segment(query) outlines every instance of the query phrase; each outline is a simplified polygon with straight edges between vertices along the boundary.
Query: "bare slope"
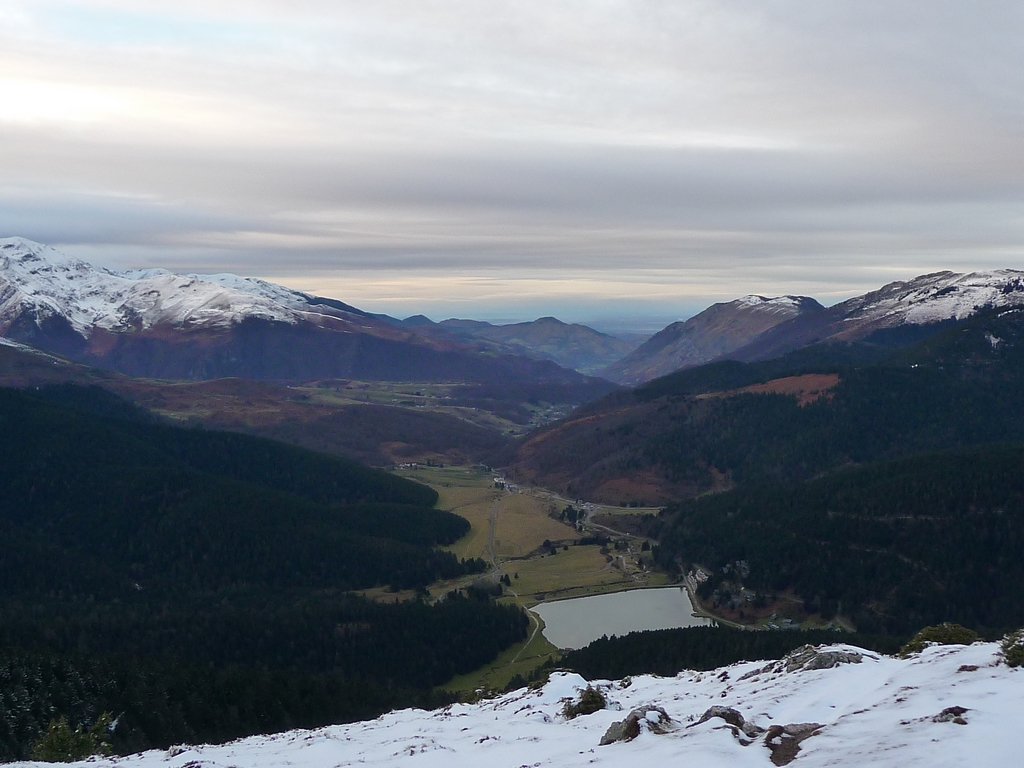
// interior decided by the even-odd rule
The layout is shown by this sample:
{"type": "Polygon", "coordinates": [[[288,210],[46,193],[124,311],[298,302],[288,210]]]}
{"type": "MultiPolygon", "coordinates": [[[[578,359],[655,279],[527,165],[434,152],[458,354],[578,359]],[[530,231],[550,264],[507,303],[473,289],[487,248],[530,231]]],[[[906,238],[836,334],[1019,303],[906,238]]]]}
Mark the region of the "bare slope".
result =
{"type": "Polygon", "coordinates": [[[815,315],[823,309],[817,301],[808,297],[790,296],[767,298],[760,296],[748,296],[731,302],[715,304],[692,318],[668,326],[628,355],[598,373],[604,377],[622,384],[635,385],[683,369],[698,366],[726,355],[749,344],[765,332],[781,323],[806,315],[815,315]]]}
{"type": "Polygon", "coordinates": [[[406,461],[465,462],[479,461],[502,447],[508,440],[499,431],[476,425],[450,412],[370,403],[355,403],[315,387],[299,389],[269,382],[257,382],[236,378],[186,382],[139,379],[93,368],[0,338],[0,387],[47,389],[72,384],[84,387],[100,387],[172,421],[258,435],[379,466],[406,461]]]}

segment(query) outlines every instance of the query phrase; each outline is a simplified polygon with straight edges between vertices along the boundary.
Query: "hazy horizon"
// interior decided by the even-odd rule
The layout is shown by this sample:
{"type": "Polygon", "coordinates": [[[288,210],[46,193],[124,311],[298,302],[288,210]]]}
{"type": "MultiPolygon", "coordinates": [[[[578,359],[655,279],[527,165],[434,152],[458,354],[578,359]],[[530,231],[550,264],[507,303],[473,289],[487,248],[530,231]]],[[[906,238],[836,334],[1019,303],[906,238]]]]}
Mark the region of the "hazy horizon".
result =
{"type": "Polygon", "coordinates": [[[925,272],[1024,267],[1024,46],[1024,7],[1010,2],[761,2],[641,1],[487,4],[448,0],[435,3],[239,0],[7,0],[0,16],[0,234],[26,236],[103,265],[256,276],[395,316],[526,320],[547,315],[598,327],[686,318],[713,303],[752,293],[809,295],[826,305],[925,272]]]}

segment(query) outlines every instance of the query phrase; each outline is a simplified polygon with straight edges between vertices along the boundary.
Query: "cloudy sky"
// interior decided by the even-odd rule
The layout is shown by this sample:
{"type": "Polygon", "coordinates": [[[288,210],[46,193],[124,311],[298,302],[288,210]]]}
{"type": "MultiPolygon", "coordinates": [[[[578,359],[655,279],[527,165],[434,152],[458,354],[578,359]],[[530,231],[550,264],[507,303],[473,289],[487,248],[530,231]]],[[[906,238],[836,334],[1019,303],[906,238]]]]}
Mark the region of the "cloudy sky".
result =
{"type": "Polygon", "coordinates": [[[684,317],[712,302],[752,292],[809,294],[829,303],[894,280],[939,270],[1024,266],[1024,3],[1010,1],[648,0],[363,0],[0,0],[0,235],[23,235],[110,266],[150,266],[256,275],[391,314],[525,319],[551,313],[567,319],[684,317]]]}

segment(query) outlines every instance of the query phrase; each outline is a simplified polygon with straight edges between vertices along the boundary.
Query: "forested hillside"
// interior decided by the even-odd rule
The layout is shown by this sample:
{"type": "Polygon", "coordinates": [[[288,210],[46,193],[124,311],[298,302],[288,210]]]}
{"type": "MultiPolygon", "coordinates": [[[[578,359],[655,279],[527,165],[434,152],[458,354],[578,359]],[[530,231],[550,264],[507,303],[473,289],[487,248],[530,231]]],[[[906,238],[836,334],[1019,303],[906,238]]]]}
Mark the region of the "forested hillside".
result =
{"type": "Polygon", "coordinates": [[[346,592],[379,584],[408,589],[484,568],[483,561],[462,562],[433,546],[454,542],[469,529],[465,519],[431,507],[438,498],[432,489],[351,462],[244,435],[175,428],[155,422],[102,392],[64,388],[37,394],[0,389],[0,463],[4,468],[4,492],[0,497],[0,646],[9,662],[0,703],[0,757],[21,757],[51,717],[63,714],[89,720],[105,710],[126,715],[118,720],[117,745],[126,749],[194,739],[221,740],[242,734],[370,716],[396,705],[420,701],[429,688],[484,663],[526,632],[526,619],[519,610],[457,596],[435,604],[378,605],[346,592]],[[73,670],[38,677],[33,668],[73,670]]]}
{"type": "Polygon", "coordinates": [[[983,630],[1004,630],[1024,624],[1024,559],[1024,446],[1019,444],[960,450],[847,469],[810,481],[769,485],[751,483],[730,492],[702,497],[664,510],[648,532],[661,540],[654,557],[672,571],[696,562],[712,570],[712,576],[698,591],[707,600],[717,591],[722,600],[744,588],[766,596],[789,589],[805,601],[805,609],[829,618],[839,612],[851,617],[860,631],[902,634],[946,620],[983,630]],[[742,577],[724,572],[724,566],[743,560],[750,573],[742,577]]]}
{"type": "Polygon", "coordinates": [[[751,364],[724,362],[674,374],[627,393],[617,393],[577,411],[570,418],[535,433],[520,446],[510,470],[516,478],[559,489],[566,494],[611,503],[681,499],[751,481],[768,482],[803,479],[850,464],[891,459],[920,452],[1024,438],[1024,314],[1019,310],[990,310],[907,347],[893,347],[885,335],[871,344],[831,344],[808,348],[776,360],[751,364]]]}

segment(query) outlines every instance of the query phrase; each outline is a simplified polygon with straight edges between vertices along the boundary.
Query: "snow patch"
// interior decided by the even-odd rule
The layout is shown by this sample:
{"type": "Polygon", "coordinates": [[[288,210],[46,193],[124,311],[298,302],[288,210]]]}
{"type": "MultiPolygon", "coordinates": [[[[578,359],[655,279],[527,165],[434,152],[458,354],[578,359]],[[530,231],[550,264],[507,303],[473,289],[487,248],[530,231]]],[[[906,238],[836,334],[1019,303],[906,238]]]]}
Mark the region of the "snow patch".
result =
{"type": "Polygon", "coordinates": [[[745,662],[708,673],[684,672],[674,678],[634,677],[628,687],[597,681],[616,706],[567,721],[559,715],[565,699],[577,697],[588,683],[578,675],[557,673],[540,690],[523,689],[479,704],[457,704],[438,711],[405,710],[393,712],[371,721],[245,739],[222,745],[149,752],[124,758],[91,760],[88,765],[98,768],[184,768],[189,764],[236,766],[240,768],[332,768],[350,765],[390,767],[411,764],[428,768],[450,768],[455,765],[537,766],[701,765],[710,768],[765,768],[796,756],[796,764],[808,768],[830,765],[870,765],[880,768],[1014,765],[1019,764],[1019,717],[1024,708],[1024,671],[1000,665],[997,643],[967,646],[934,646],[908,659],[884,657],[845,645],[815,650],[838,658],[858,654],[863,662],[808,669],[776,670],[762,662],[745,662]],[[599,742],[625,709],[644,721],[636,738],[599,747],[599,742]],[[662,711],[681,727],[654,728],[656,718],[640,714],[662,711]],[[719,714],[700,721],[714,706],[719,714]]]}
{"type": "Polygon", "coordinates": [[[775,297],[766,297],[758,295],[748,295],[736,300],[736,303],[743,307],[756,311],[793,315],[799,314],[807,300],[805,297],[787,295],[775,297]]]}
{"type": "Polygon", "coordinates": [[[891,283],[879,290],[845,302],[850,308],[846,320],[859,322],[877,320],[888,326],[903,324],[925,324],[951,320],[962,320],[987,307],[997,308],[1024,305],[1024,271],[1007,269],[974,272],[966,274],[943,272],[922,276],[908,282],[891,283]]]}

